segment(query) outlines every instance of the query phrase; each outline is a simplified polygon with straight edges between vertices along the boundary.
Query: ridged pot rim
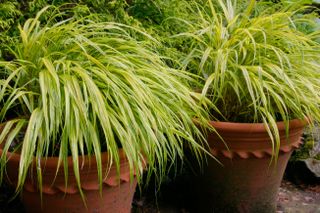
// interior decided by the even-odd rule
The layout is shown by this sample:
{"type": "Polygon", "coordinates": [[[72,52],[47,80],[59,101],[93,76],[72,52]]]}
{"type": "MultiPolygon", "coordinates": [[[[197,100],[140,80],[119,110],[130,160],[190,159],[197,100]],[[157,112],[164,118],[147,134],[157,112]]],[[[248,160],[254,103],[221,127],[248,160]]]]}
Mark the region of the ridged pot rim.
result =
{"type": "MultiPolygon", "coordinates": [[[[212,120],[208,123],[218,131],[221,130],[226,131],[243,133],[248,132],[257,133],[261,133],[266,132],[266,127],[264,123],[245,123],[235,122],[215,121],[212,120]]],[[[293,119],[288,121],[289,127],[289,129],[300,128],[301,128],[305,126],[309,123],[310,123],[310,119],[304,118],[306,119],[293,119]]],[[[283,131],[286,129],[286,125],[284,121],[275,122],[279,131],[283,131]]]]}
{"type": "MultiPolygon", "coordinates": [[[[59,157],[52,156],[48,157],[42,156],[40,162],[41,167],[46,168],[48,169],[53,167],[56,168],[59,160],[59,157]]],[[[95,155],[87,155],[81,156],[83,155],[79,154],[79,165],[80,163],[82,167],[87,167],[96,165],[96,159],[95,155]]],[[[17,153],[12,152],[8,152],[7,155],[8,160],[12,161],[19,162],[20,160],[21,155],[17,153]]],[[[101,152],[101,161],[103,165],[106,162],[110,162],[110,160],[107,152],[101,152]]],[[[122,162],[126,161],[126,156],[122,148],[119,149],[119,154],[120,162],[122,162]]],[[[68,167],[73,167],[73,161],[72,156],[68,156],[67,159],[68,164],[67,162],[68,167]]],[[[33,157],[33,163],[37,162],[36,161],[36,157],[33,157]]],[[[1,147],[0,150],[0,156],[1,156],[3,152],[1,147]]],[[[60,165],[63,167],[63,164],[60,165]]]]}
{"type": "MultiPolygon", "coordinates": [[[[48,168],[52,167],[56,167],[58,162],[59,158],[58,156],[42,156],[40,162],[41,167],[44,167],[48,168]]],[[[83,156],[79,153],[79,164],[80,164],[85,167],[86,166],[91,166],[96,164],[96,159],[95,155],[89,155],[87,154],[83,156]]],[[[11,160],[16,162],[21,160],[20,159],[21,155],[19,153],[13,152],[9,152],[8,150],[7,156],[8,160],[12,161],[11,160]]],[[[102,163],[106,162],[110,162],[109,155],[107,151],[103,151],[102,153],[101,151],[101,161],[102,163]]],[[[118,148],[118,150],[120,162],[126,161],[126,155],[123,149],[122,148],[118,148]]],[[[67,159],[68,164],[67,162],[68,167],[73,167],[73,161],[72,156],[68,156],[67,159]]],[[[2,155],[3,151],[2,146],[3,148],[4,143],[0,144],[0,156],[2,155]]],[[[0,133],[1,131],[1,127],[6,123],[0,123],[0,133]]],[[[36,162],[36,158],[34,155],[33,159],[33,163],[36,162]]]]}
{"type": "MultiPolygon", "coordinates": [[[[79,189],[76,183],[75,174],[73,168],[74,167],[73,163],[72,156],[67,156],[68,179],[67,178],[68,183],[67,187],[65,183],[64,163],[58,166],[59,156],[50,156],[48,157],[44,156],[40,158],[39,162],[36,161],[36,157],[34,155],[32,162],[28,169],[34,171],[37,167],[37,163],[40,163],[40,168],[44,171],[42,175],[43,178],[42,193],[47,194],[55,194],[61,192],[65,194],[74,194],[79,192],[79,189]]],[[[101,160],[102,168],[104,175],[101,183],[109,187],[119,187],[123,182],[127,183],[136,180],[137,175],[141,172],[135,167],[131,175],[129,162],[123,148],[118,148],[120,168],[118,172],[116,166],[112,161],[111,156],[107,151],[101,152],[101,160]],[[133,174],[134,179],[131,179],[133,174]]],[[[94,154],[90,155],[83,155],[79,154],[79,160],[78,158],[80,176],[81,178],[81,189],[87,191],[95,191],[100,190],[100,183],[98,183],[96,157],[94,154]]],[[[19,170],[19,165],[21,157],[19,153],[10,152],[6,153],[8,166],[12,168],[11,171],[19,170]]],[[[32,177],[28,175],[24,185],[24,190],[32,193],[38,191],[38,186],[36,185],[34,173],[31,172],[32,177]]],[[[7,177],[12,180],[15,185],[18,177],[15,172],[11,172],[7,177]]],[[[146,169],[147,163],[145,158],[143,164],[143,169],[146,169]]],[[[0,148],[0,155],[4,154],[2,148],[0,148]]],[[[0,132],[1,130],[1,126],[4,124],[0,124],[0,132]]],[[[1,146],[3,146],[4,142],[1,146]]]]}

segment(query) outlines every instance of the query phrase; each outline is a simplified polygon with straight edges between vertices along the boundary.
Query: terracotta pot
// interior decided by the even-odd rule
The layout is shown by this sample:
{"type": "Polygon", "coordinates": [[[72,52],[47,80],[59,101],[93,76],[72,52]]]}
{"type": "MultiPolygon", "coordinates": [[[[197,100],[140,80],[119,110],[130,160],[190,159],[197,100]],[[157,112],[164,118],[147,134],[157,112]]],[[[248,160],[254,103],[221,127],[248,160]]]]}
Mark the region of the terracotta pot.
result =
{"type": "Polygon", "coordinates": [[[287,138],[286,133],[284,122],[277,123],[281,140],[279,156],[277,163],[270,164],[272,153],[272,144],[263,124],[254,124],[219,122],[211,122],[211,124],[218,132],[228,146],[229,151],[219,136],[215,133],[210,133],[208,137],[208,142],[211,148],[211,153],[224,165],[222,166],[212,159],[208,159],[208,167],[204,169],[204,174],[200,176],[197,181],[198,185],[195,194],[196,203],[195,212],[272,212],[276,212],[276,203],[278,191],[288,161],[293,150],[300,146],[303,129],[307,122],[302,120],[292,120],[289,124],[289,134],[287,138]]]}
{"type": "MultiPolygon", "coordinates": [[[[137,182],[136,179],[130,181],[129,165],[126,159],[124,152],[119,150],[121,164],[119,177],[117,174],[115,166],[112,167],[107,176],[103,181],[102,193],[100,194],[95,156],[85,156],[84,162],[80,156],[80,168],[81,187],[85,195],[87,208],[84,204],[79,192],[73,172],[73,165],[71,157],[68,158],[68,182],[66,187],[64,178],[63,165],[55,177],[58,159],[57,157],[49,157],[46,159],[42,159],[41,164],[43,176],[43,187],[42,202],[41,204],[40,194],[37,185],[35,169],[35,165],[33,165],[31,171],[27,177],[25,183],[22,193],[22,200],[24,204],[26,212],[34,213],[41,212],[51,213],[62,212],[74,213],[89,212],[114,213],[129,213],[131,210],[131,205],[137,182]]],[[[7,165],[7,179],[12,185],[16,185],[20,158],[20,154],[10,153],[7,165]]],[[[102,163],[104,168],[107,168],[108,157],[107,153],[102,153],[102,163]]],[[[0,147],[0,156],[3,150],[0,147]]]]}

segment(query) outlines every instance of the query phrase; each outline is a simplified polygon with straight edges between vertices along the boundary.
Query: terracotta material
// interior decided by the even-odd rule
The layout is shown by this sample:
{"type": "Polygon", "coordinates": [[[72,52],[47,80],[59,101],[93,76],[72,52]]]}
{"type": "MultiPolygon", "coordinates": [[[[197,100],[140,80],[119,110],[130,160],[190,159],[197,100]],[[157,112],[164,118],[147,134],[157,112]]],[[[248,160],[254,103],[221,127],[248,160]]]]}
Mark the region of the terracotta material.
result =
{"type": "Polygon", "coordinates": [[[195,194],[196,205],[194,212],[260,212],[258,213],[268,212],[272,213],[276,211],[276,205],[277,193],[288,161],[293,150],[298,147],[301,142],[301,137],[306,121],[296,120],[292,120],[289,124],[289,135],[287,138],[284,123],[278,122],[279,132],[281,139],[279,158],[276,164],[270,164],[272,153],[272,148],[271,141],[267,133],[263,124],[253,124],[218,122],[211,122],[211,124],[218,132],[228,146],[229,151],[219,136],[215,133],[211,133],[208,137],[208,141],[211,148],[211,153],[219,159],[223,166],[219,165],[214,159],[209,159],[208,168],[204,168],[204,173],[197,181],[198,185],[195,194]]]}
{"type": "MultiPolygon", "coordinates": [[[[137,182],[136,179],[130,181],[129,165],[122,150],[120,150],[121,162],[121,174],[119,178],[115,167],[112,167],[107,176],[103,181],[102,193],[100,195],[95,156],[85,156],[84,161],[80,157],[80,163],[81,169],[80,173],[81,181],[81,186],[86,198],[87,209],[82,200],[73,173],[73,166],[72,159],[68,157],[68,167],[69,173],[67,187],[65,184],[64,174],[62,165],[55,178],[58,158],[54,157],[50,157],[41,161],[41,166],[43,169],[43,194],[42,209],[41,204],[40,195],[37,186],[35,170],[35,166],[33,166],[33,171],[27,177],[22,195],[22,200],[25,206],[26,211],[32,213],[42,212],[51,213],[61,212],[70,213],[92,212],[111,213],[129,213],[131,210],[131,205],[137,182]]],[[[7,172],[8,180],[13,186],[17,182],[18,168],[21,155],[10,153],[10,159],[7,164],[7,172]]],[[[103,167],[107,168],[108,157],[107,153],[102,153],[102,159],[103,167]]],[[[3,151],[0,148],[0,156],[3,151]]]]}

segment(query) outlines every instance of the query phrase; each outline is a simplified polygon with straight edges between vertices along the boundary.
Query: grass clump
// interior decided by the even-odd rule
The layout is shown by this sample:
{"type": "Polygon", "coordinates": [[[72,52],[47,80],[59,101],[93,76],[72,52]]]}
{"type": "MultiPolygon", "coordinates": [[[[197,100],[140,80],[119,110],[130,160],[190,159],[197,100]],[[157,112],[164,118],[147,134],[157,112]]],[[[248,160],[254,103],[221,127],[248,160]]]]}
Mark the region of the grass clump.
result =
{"type": "MultiPolygon", "coordinates": [[[[19,26],[19,41],[11,51],[13,59],[9,61],[0,60],[0,121],[4,123],[0,137],[0,143],[5,144],[1,157],[1,178],[3,178],[10,146],[21,131],[24,133],[22,142],[14,148],[21,154],[17,191],[21,190],[33,159],[39,163],[47,157],[59,156],[59,166],[64,165],[65,170],[68,156],[72,156],[74,169],[68,172],[74,174],[80,187],[79,166],[83,155],[95,155],[100,183],[108,174],[108,170],[103,171],[101,165],[101,153],[105,151],[110,155],[109,166],[115,165],[120,170],[119,148],[123,149],[130,166],[131,176],[135,171],[139,181],[146,161],[149,174],[155,173],[160,181],[175,160],[183,157],[185,148],[189,147],[198,159],[202,158],[203,149],[200,141],[204,139],[199,129],[192,120],[196,117],[202,123],[207,119],[206,113],[198,104],[199,95],[192,92],[188,82],[194,81],[190,74],[170,68],[163,63],[160,56],[151,50],[158,42],[147,34],[130,26],[113,22],[95,22],[89,19],[76,20],[72,19],[44,24],[39,21],[45,7],[35,18],[27,20],[23,26],[19,26]],[[138,40],[130,35],[134,30],[146,39],[138,40]]],[[[37,179],[41,188],[41,168],[37,179]]]]}

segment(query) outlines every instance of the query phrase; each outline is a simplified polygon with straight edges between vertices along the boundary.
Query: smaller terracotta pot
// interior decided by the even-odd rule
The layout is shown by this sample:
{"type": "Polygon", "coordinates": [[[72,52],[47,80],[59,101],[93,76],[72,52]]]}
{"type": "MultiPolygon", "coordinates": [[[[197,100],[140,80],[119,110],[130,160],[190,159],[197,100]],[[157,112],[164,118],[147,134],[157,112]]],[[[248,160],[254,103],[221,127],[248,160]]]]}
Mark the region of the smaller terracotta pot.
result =
{"type": "MultiPolygon", "coordinates": [[[[118,176],[115,166],[112,166],[107,176],[103,181],[102,191],[100,194],[96,161],[95,156],[86,156],[82,159],[80,156],[80,171],[81,187],[85,195],[86,205],[84,204],[79,192],[73,172],[73,163],[71,157],[68,158],[68,181],[66,186],[62,165],[56,176],[56,170],[58,161],[58,157],[50,157],[42,159],[41,163],[43,178],[42,191],[42,203],[40,197],[35,170],[35,164],[34,162],[31,171],[27,177],[25,183],[22,193],[22,199],[26,212],[34,213],[41,212],[51,213],[62,212],[72,212],[76,213],[87,212],[116,213],[129,213],[131,210],[131,205],[137,182],[135,178],[130,181],[130,177],[129,164],[123,151],[119,150],[121,166],[120,167],[120,176],[118,176]]],[[[7,165],[7,181],[16,186],[18,175],[18,171],[20,159],[20,155],[13,153],[8,154],[9,159],[7,165]]],[[[106,171],[108,164],[108,157],[107,153],[102,153],[102,161],[103,171],[106,171]]],[[[0,156],[2,153],[2,149],[0,149],[0,156]]]]}
{"type": "Polygon", "coordinates": [[[208,136],[208,142],[211,148],[211,152],[222,164],[217,163],[214,159],[209,159],[207,168],[204,169],[204,173],[196,179],[195,197],[194,197],[196,205],[193,206],[194,212],[247,212],[272,213],[276,211],[276,203],[277,195],[286,166],[293,150],[299,147],[304,127],[307,122],[303,120],[293,120],[289,122],[289,134],[287,138],[285,124],[282,122],[277,123],[280,136],[280,148],[278,161],[274,164],[270,164],[272,155],[272,144],[269,136],[265,128],[264,124],[254,124],[219,122],[210,122],[222,138],[212,131],[208,136]],[[227,144],[228,148],[224,145],[227,144]]]}

